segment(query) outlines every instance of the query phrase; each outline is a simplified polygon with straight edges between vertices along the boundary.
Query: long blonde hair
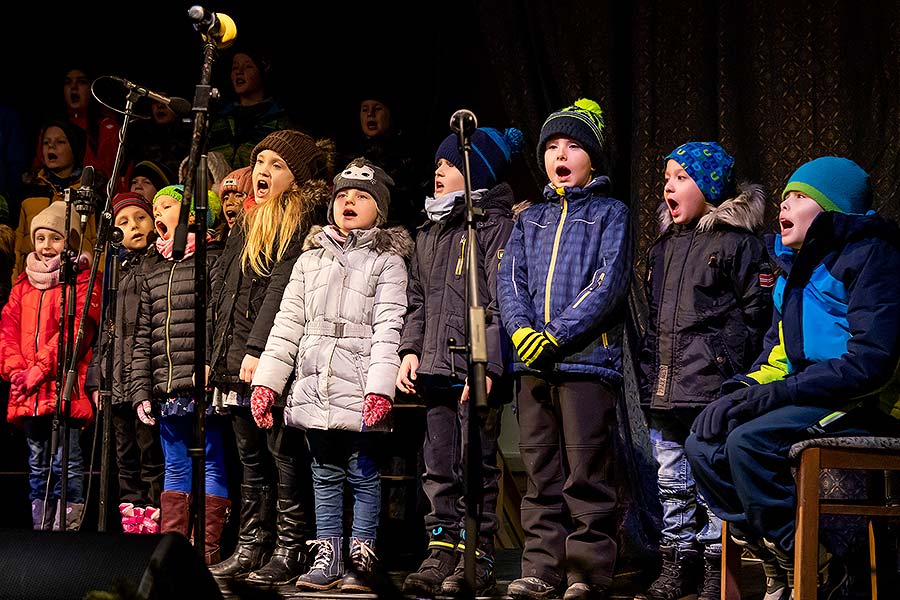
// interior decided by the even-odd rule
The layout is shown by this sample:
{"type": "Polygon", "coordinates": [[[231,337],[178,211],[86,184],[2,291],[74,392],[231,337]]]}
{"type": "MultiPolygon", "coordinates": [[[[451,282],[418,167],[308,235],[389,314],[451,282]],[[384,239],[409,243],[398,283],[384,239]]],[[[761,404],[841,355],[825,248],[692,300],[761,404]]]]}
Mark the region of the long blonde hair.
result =
{"type": "Polygon", "coordinates": [[[249,268],[259,275],[265,277],[270,276],[272,267],[278,263],[297,234],[304,234],[313,223],[316,213],[322,209],[331,197],[325,180],[310,180],[296,188],[287,190],[278,198],[274,198],[258,205],[253,206],[242,214],[245,240],[241,256],[241,263],[243,270],[249,268]]]}

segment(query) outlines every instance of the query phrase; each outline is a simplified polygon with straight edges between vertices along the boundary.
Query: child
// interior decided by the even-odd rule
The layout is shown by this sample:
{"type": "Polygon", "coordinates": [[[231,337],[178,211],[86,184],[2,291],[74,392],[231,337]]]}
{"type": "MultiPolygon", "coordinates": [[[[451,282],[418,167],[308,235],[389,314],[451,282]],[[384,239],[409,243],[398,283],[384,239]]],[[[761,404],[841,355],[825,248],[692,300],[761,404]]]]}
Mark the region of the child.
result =
{"type": "Polygon", "coordinates": [[[158,190],[174,183],[175,179],[173,174],[165,164],[151,160],[144,160],[137,163],[131,171],[130,184],[129,191],[139,193],[146,199],[148,204],[152,204],[153,199],[158,190]]]}
{"type": "MultiPolygon", "coordinates": [[[[418,231],[410,273],[408,293],[409,306],[400,347],[401,365],[396,384],[402,392],[419,394],[427,404],[423,486],[430,503],[430,512],[425,518],[429,554],[417,571],[409,575],[403,585],[406,592],[432,596],[439,593],[455,595],[464,591],[464,544],[460,538],[465,526],[463,450],[467,433],[468,407],[463,403],[468,396],[466,355],[450,353],[446,339],[450,334],[462,345],[466,339],[466,229],[464,180],[457,136],[453,133],[440,144],[435,155],[434,197],[425,198],[428,220],[418,231]]],[[[512,227],[513,191],[502,179],[513,155],[520,152],[522,135],[518,129],[499,130],[480,127],[471,136],[470,166],[473,204],[484,209],[485,215],[477,229],[479,299],[492,317],[487,326],[489,357],[487,379],[490,407],[480,420],[482,464],[482,519],[478,542],[476,594],[484,595],[494,586],[493,539],[498,527],[496,504],[500,474],[496,461],[501,409],[510,387],[498,384],[505,373],[502,336],[496,299],[496,276],[503,249],[512,227]]]]}
{"type": "Polygon", "coordinates": [[[221,195],[223,218],[227,233],[231,231],[243,209],[244,203],[248,197],[252,197],[252,167],[247,166],[231,172],[223,180],[221,186],[221,195]]]}
{"type": "Polygon", "coordinates": [[[305,429],[311,454],[317,530],[317,553],[311,569],[297,579],[297,587],[306,590],[327,590],[338,586],[349,592],[371,591],[365,581],[372,575],[380,504],[380,478],[373,455],[377,437],[368,432],[388,430],[386,415],[391,406],[400,359],[397,353],[406,304],[407,267],[404,259],[411,253],[413,243],[403,227],[384,230],[379,227],[386,219],[392,180],[377,166],[358,158],[336,177],[329,215],[330,225],[306,239],[310,248],[297,261],[254,377],[251,410],[260,427],[272,427],[271,408],[275,395],[286,395],[285,424],[305,429]],[[351,488],[354,501],[352,532],[349,547],[349,572],[343,575],[343,493],[345,481],[351,488]],[[293,373],[294,381],[286,391],[286,384],[293,373]]]}
{"type": "Polygon", "coordinates": [[[159,437],[159,427],[146,424],[138,418],[128,393],[135,331],[140,305],[143,271],[149,269],[158,259],[153,242],[155,237],[151,204],[139,192],[124,192],[113,197],[113,225],[121,229],[124,235],[119,254],[120,265],[115,317],[108,318],[114,322],[114,337],[110,348],[107,331],[98,336],[99,344],[88,371],[85,390],[92,398],[95,405],[99,406],[99,389],[102,373],[106,368],[106,351],[112,352],[113,372],[105,375],[111,378],[111,423],[115,437],[119,490],[119,502],[123,531],[130,533],[158,533],[159,507],[163,483],[164,463],[159,437]]]}
{"type": "MultiPolygon", "coordinates": [[[[154,245],[161,258],[144,268],[138,319],[129,382],[132,401],[140,420],[151,426],[156,424],[156,414],[160,417],[160,434],[165,464],[165,476],[161,496],[161,533],[176,532],[189,537],[193,461],[186,451],[194,444],[194,363],[195,233],[188,232],[184,258],[178,262],[171,256],[184,192],[182,185],[166,186],[157,192],[153,202],[154,225],[158,236],[154,245]]],[[[206,502],[205,525],[205,557],[207,565],[218,562],[219,540],[230,506],[225,477],[223,441],[224,420],[209,411],[206,419],[205,460],[206,502]]],[[[216,195],[209,192],[207,222],[211,222],[220,209],[216,195]]],[[[206,269],[211,272],[219,252],[217,246],[209,243],[206,269]]],[[[189,223],[194,223],[194,207],[191,203],[189,223]]]]}
{"type": "Polygon", "coordinates": [[[572,106],[551,114],[543,124],[536,153],[551,182],[544,190],[545,201],[534,205],[519,214],[500,265],[498,292],[503,323],[517,351],[517,396],[521,451],[529,485],[522,502],[522,524],[525,534],[521,578],[510,583],[507,593],[514,598],[543,600],[565,589],[564,600],[580,600],[604,593],[611,583],[616,555],[614,483],[611,479],[616,402],[622,379],[622,332],[631,261],[631,238],[628,211],[624,204],[609,197],[609,179],[595,172],[602,160],[603,122],[600,108],[595,101],[580,99],[572,106]]]}
{"type": "MultiPolygon", "coordinates": [[[[49,529],[57,513],[56,529],[64,511],[59,506],[62,447],[51,458],[51,430],[57,402],[57,367],[59,344],[60,298],[62,291],[60,272],[61,255],[67,243],[72,251],[79,247],[78,214],[72,209],[70,227],[66,229],[66,205],[62,202],[54,202],[31,219],[31,241],[36,249],[26,256],[24,272],[17,278],[0,320],[0,376],[11,384],[7,415],[8,421],[24,428],[29,447],[29,479],[34,529],[49,529]]],[[[81,392],[91,355],[90,344],[82,344],[76,364],[76,383],[72,391],[68,425],[68,473],[65,529],[79,528],[84,508],[82,452],[79,441],[81,428],[93,421],[93,412],[89,398],[81,392]]],[[[89,280],[89,254],[79,257],[76,288],[75,331],[79,328],[89,280]]],[[[95,284],[83,331],[84,339],[93,339],[99,319],[101,286],[95,284]]]]}
{"type": "Polygon", "coordinates": [[[746,369],[761,347],[762,338],[771,316],[771,290],[774,280],[762,241],[753,232],[762,225],[766,201],[759,185],[742,184],[737,194],[733,195],[733,158],[716,142],[687,142],[666,156],[663,202],[658,209],[661,234],[650,250],[646,283],[649,308],[648,325],[640,358],[642,402],[648,418],[653,453],[658,465],[659,496],[663,506],[660,551],[664,560],[660,576],[636,600],[675,600],[696,592],[699,558],[703,558],[703,581],[698,600],[720,599],[721,523],[698,495],[683,449],[691,424],[701,408],[716,398],[724,380],[746,369]],[[697,515],[698,504],[704,509],[697,515]]]}
{"type": "MultiPolygon", "coordinates": [[[[900,435],[900,405],[893,380],[900,355],[900,250],[897,245],[900,234],[896,225],[871,212],[872,192],[868,174],[851,160],[827,155],[804,164],[792,174],[783,192],[779,221],[781,233],[768,239],[771,256],[782,270],[775,285],[773,320],[759,356],[747,374],[734,377],[730,391],[703,410],[694,423],[685,448],[699,488],[716,515],[727,521],[733,535],[767,562],[767,597],[789,598],[792,586],[796,499],[789,449],[796,442],[815,437],[867,435],[900,435]]],[[[847,572],[820,547],[820,597],[828,597],[845,579],[847,572]]]]}
{"type": "Polygon", "coordinates": [[[283,427],[283,405],[273,409],[278,417],[272,429],[260,430],[251,416],[249,385],[273,323],[288,277],[301,251],[303,240],[321,207],[326,207],[331,196],[324,177],[333,163],[333,148],[329,140],[316,141],[300,131],[284,130],[267,135],[253,150],[253,170],[238,177],[227,177],[223,184],[227,201],[243,194],[231,191],[239,182],[248,193],[255,188],[259,203],[254,202],[238,217],[234,231],[227,238],[214,283],[215,294],[211,302],[215,316],[210,365],[215,400],[227,408],[243,470],[239,538],[234,554],[210,570],[216,577],[249,578],[250,582],[277,585],[292,584],[303,571],[303,544],[309,536],[312,514],[310,461],[302,430],[283,427]],[[262,339],[261,346],[250,341],[262,339]]]}

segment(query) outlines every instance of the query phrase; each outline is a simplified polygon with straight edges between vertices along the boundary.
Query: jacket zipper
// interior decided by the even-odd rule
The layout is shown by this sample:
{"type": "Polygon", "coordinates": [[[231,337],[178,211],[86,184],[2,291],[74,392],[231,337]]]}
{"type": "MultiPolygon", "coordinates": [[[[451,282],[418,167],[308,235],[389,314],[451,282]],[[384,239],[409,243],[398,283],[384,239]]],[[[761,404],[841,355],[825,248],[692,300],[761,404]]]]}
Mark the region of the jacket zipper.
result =
{"type": "Polygon", "coordinates": [[[455,271],[455,275],[458,277],[462,276],[463,267],[465,263],[465,251],[467,238],[465,233],[460,241],[460,253],[457,262],[455,271]]]}
{"type": "Polygon", "coordinates": [[[167,312],[165,324],[166,355],[167,357],[167,377],[166,394],[171,393],[171,389],[173,374],[172,362],[170,344],[170,332],[169,332],[171,317],[171,287],[175,269],[178,263],[174,261],[170,274],[167,289],[167,312]]]}
{"type": "Polygon", "coordinates": [[[579,296],[574,303],[572,307],[573,309],[578,307],[591,293],[601,285],[603,280],[605,276],[605,272],[601,272],[598,277],[596,281],[592,281],[592,282],[579,296]]]}
{"type": "Polygon", "coordinates": [[[545,325],[550,322],[551,290],[551,286],[555,268],[555,264],[558,252],[559,241],[561,237],[562,231],[567,214],[567,202],[564,196],[561,198],[562,209],[559,222],[556,231],[550,261],[547,278],[545,295],[544,322],[545,325]]]}
{"type": "MultiPolygon", "coordinates": [[[[39,351],[39,336],[41,319],[40,318],[44,297],[46,290],[42,290],[40,296],[38,311],[37,326],[34,338],[34,350],[36,356],[39,351]]],[[[38,414],[39,394],[36,393],[33,412],[33,416],[37,418],[38,414]]]]}

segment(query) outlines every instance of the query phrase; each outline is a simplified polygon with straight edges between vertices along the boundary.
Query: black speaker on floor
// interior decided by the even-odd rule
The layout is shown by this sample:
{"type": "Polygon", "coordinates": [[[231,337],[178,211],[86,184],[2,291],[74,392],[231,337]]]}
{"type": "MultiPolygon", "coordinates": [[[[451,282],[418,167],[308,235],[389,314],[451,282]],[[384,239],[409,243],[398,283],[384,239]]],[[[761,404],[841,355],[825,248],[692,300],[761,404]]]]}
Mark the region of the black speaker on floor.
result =
{"type": "Polygon", "coordinates": [[[87,532],[74,533],[21,530],[0,530],[0,599],[81,600],[85,598],[117,598],[124,600],[222,599],[221,591],[201,558],[186,538],[178,534],[152,535],[133,535],[87,532]]]}

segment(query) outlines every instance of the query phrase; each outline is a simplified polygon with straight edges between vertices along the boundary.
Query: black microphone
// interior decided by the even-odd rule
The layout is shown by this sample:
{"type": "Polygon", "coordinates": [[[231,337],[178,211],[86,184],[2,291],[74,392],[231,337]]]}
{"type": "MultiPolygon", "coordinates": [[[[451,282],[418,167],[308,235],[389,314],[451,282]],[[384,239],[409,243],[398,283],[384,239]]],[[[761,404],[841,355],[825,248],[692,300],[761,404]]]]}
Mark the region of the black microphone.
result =
{"type": "Polygon", "coordinates": [[[138,85],[128,80],[119,77],[109,76],[111,79],[120,83],[129,90],[135,91],[138,95],[147,97],[168,107],[178,116],[184,116],[191,113],[192,107],[191,103],[184,98],[176,97],[168,97],[138,85]]]}
{"type": "Polygon", "coordinates": [[[80,232],[84,233],[88,218],[95,212],[97,194],[95,190],[96,180],[96,174],[93,166],[88,165],[83,168],[81,179],[81,184],[78,190],[75,191],[75,210],[80,214],[80,232]]]}
{"type": "Polygon", "coordinates": [[[194,22],[194,28],[202,34],[204,41],[207,41],[207,36],[213,40],[218,48],[223,49],[227,48],[233,44],[237,33],[236,25],[233,19],[226,14],[210,11],[202,6],[194,5],[188,11],[188,15],[194,22]]]}
{"type": "Polygon", "coordinates": [[[472,111],[465,109],[460,109],[453,113],[450,120],[450,129],[458,134],[461,133],[465,136],[471,135],[477,127],[477,119],[472,111]]]}

